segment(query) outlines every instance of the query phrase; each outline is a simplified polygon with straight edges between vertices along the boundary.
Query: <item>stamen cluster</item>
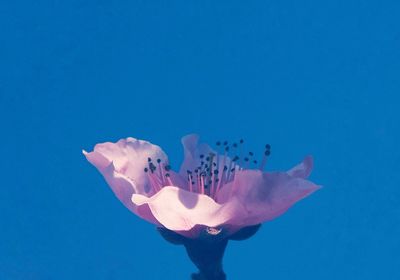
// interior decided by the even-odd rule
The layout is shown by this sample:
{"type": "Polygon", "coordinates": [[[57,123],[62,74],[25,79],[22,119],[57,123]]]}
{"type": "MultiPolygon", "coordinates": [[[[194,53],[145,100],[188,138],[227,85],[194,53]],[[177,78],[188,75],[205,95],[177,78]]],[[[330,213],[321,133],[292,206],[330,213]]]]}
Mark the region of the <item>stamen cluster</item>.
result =
{"type": "MultiPolygon", "coordinates": [[[[191,170],[186,170],[187,184],[187,191],[205,194],[214,198],[223,185],[233,181],[237,172],[241,170],[255,168],[263,171],[267,161],[267,158],[270,154],[271,146],[268,144],[265,145],[265,150],[260,165],[258,165],[258,161],[254,158],[254,152],[243,153],[243,138],[238,143],[228,144],[228,141],[217,141],[216,144],[218,153],[211,152],[208,154],[200,154],[197,160],[198,166],[191,170]]],[[[160,158],[154,163],[152,158],[148,158],[147,165],[144,171],[148,176],[150,184],[157,193],[162,187],[175,185],[170,174],[171,167],[167,162],[163,163],[160,158]]]]}

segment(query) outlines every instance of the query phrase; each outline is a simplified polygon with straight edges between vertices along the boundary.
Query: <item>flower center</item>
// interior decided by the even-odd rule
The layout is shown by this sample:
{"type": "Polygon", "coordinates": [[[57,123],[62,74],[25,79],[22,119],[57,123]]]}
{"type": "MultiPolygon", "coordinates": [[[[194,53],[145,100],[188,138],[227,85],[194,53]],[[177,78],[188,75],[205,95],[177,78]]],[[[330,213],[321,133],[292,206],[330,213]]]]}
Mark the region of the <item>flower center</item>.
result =
{"type": "MultiPolygon", "coordinates": [[[[187,170],[187,191],[208,195],[213,198],[215,198],[219,190],[226,184],[233,181],[238,171],[251,168],[263,170],[266,164],[267,158],[270,154],[270,144],[265,145],[265,149],[263,157],[259,166],[258,161],[254,159],[254,152],[243,153],[243,145],[244,141],[240,139],[239,143],[228,144],[228,140],[223,142],[217,140],[216,144],[218,153],[210,152],[208,155],[200,154],[196,161],[198,165],[194,170],[187,170]]],[[[148,157],[147,167],[143,169],[148,175],[150,184],[155,192],[158,192],[163,186],[174,185],[170,172],[171,168],[168,163],[164,163],[158,158],[155,164],[152,159],[148,157]]]]}

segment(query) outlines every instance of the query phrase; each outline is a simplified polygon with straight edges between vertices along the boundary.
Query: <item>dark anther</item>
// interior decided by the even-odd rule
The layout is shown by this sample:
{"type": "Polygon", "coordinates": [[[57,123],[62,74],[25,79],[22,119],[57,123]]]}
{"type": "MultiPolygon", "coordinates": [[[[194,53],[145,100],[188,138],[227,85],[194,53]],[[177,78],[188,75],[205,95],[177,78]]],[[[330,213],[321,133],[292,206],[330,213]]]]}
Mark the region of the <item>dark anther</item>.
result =
{"type": "Polygon", "coordinates": [[[152,163],[150,163],[149,166],[150,171],[153,173],[156,169],[155,165],[152,163]]]}
{"type": "Polygon", "coordinates": [[[256,164],[257,164],[257,160],[254,160],[253,163],[256,164]]]}
{"type": "Polygon", "coordinates": [[[161,159],[157,159],[157,163],[160,163],[161,161],[161,159]]]}
{"type": "Polygon", "coordinates": [[[249,152],[249,155],[252,156],[255,154],[253,152],[249,152]]]}
{"type": "Polygon", "coordinates": [[[242,139],[240,139],[240,144],[243,144],[244,142],[244,140],[242,139]]]}
{"type": "Polygon", "coordinates": [[[236,148],[238,146],[237,143],[233,143],[233,147],[236,148]]]}
{"type": "Polygon", "coordinates": [[[218,169],[214,170],[214,174],[218,174],[220,172],[217,170],[218,169]]]}
{"type": "Polygon", "coordinates": [[[170,177],[170,175],[171,174],[167,173],[166,172],[165,177],[170,177]]]}
{"type": "Polygon", "coordinates": [[[200,156],[201,159],[205,157],[204,156],[202,153],[200,156]]]}
{"type": "Polygon", "coordinates": [[[188,170],[187,171],[188,174],[192,174],[192,171],[188,170]]]}
{"type": "Polygon", "coordinates": [[[209,161],[210,159],[210,157],[206,157],[206,161],[209,161]]]}
{"type": "Polygon", "coordinates": [[[221,144],[220,140],[219,142],[218,140],[216,143],[217,146],[220,146],[221,144]]]}
{"type": "Polygon", "coordinates": [[[226,146],[225,149],[225,151],[229,151],[229,146],[226,146]]]}
{"type": "Polygon", "coordinates": [[[165,168],[166,171],[169,171],[171,169],[170,165],[166,165],[165,168]]]}
{"type": "Polygon", "coordinates": [[[248,159],[250,158],[246,157],[244,159],[246,162],[250,160],[248,159]]]}
{"type": "Polygon", "coordinates": [[[266,156],[269,156],[271,152],[269,151],[271,150],[266,150],[265,153],[266,156]]]}
{"type": "Polygon", "coordinates": [[[216,177],[215,182],[219,182],[219,178],[217,178],[216,177]]]}
{"type": "Polygon", "coordinates": [[[204,165],[204,161],[201,161],[201,166],[204,165]]]}
{"type": "Polygon", "coordinates": [[[228,168],[225,164],[224,169],[225,172],[228,168]]]}
{"type": "Polygon", "coordinates": [[[148,173],[146,172],[148,172],[148,168],[144,168],[144,172],[148,173]]]}
{"type": "Polygon", "coordinates": [[[224,141],[223,145],[225,145],[225,147],[228,143],[228,141],[224,141]]]}
{"type": "Polygon", "coordinates": [[[217,165],[214,161],[213,166],[217,166],[217,165]]]}
{"type": "Polygon", "coordinates": [[[148,158],[148,162],[151,162],[152,160],[149,156],[148,158]]]}
{"type": "Polygon", "coordinates": [[[236,155],[233,159],[234,162],[238,160],[240,158],[237,156],[236,155]]]}
{"type": "Polygon", "coordinates": [[[270,144],[266,144],[265,147],[267,150],[271,149],[271,148],[270,144]]]}
{"type": "Polygon", "coordinates": [[[234,172],[235,170],[235,168],[233,168],[232,167],[231,172],[234,172]]]}

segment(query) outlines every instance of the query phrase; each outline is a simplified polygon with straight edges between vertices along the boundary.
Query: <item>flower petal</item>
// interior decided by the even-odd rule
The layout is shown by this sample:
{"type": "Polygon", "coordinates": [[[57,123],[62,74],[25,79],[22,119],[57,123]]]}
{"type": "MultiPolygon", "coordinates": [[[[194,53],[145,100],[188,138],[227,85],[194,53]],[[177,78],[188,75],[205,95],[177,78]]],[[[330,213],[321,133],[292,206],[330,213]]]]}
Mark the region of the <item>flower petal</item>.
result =
{"type": "Polygon", "coordinates": [[[320,188],[320,187],[309,181],[299,178],[293,177],[284,172],[264,173],[258,170],[243,170],[236,173],[234,181],[224,186],[220,191],[217,198],[218,203],[226,203],[232,199],[237,198],[246,209],[248,214],[244,223],[248,225],[255,225],[273,219],[282,214],[295,203],[320,188]]]}
{"type": "Polygon", "coordinates": [[[150,187],[147,176],[144,171],[149,156],[155,160],[159,158],[164,162],[168,162],[165,153],[159,147],[148,142],[132,138],[120,139],[117,143],[111,143],[109,142],[96,145],[93,152],[82,151],[89,162],[93,164],[102,174],[116,196],[126,207],[140,217],[156,225],[160,225],[151,212],[147,204],[139,207],[132,203],[131,198],[134,193],[149,195],[155,192],[150,187]]]}
{"type": "Polygon", "coordinates": [[[170,230],[177,231],[189,231],[197,225],[204,225],[210,227],[217,227],[224,224],[240,224],[243,219],[246,212],[242,205],[236,199],[232,199],[228,202],[222,205],[216,203],[213,199],[206,195],[186,191],[173,186],[167,186],[150,198],[143,195],[137,194],[132,194],[132,202],[138,206],[147,204],[155,218],[165,227],[170,230]]]}
{"type": "MultiPolygon", "coordinates": [[[[131,211],[140,217],[156,225],[160,225],[154,217],[151,212],[147,205],[137,206],[132,203],[131,199],[132,195],[135,191],[135,187],[133,183],[129,178],[124,175],[119,173],[116,171],[113,163],[111,163],[107,166],[101,168],[101,172],[107,182],[116,196],[123,204],[126,207],[131,211]]],[[[104,163],[105,159],[100,157],[102,156],[97,153],[88,153],[84,151],[85,156],[87,157],[89,161],[99,161],[100,163],[104,163]]]]}
{"type": "MultiPolygon", "coordinates": [[[[144,169],[148,164],[148,158],[151,158],[155,161],[160,158],[164,163],[168,161],[167,157],[161,148],[148,142],[129,137],[129,138],[119,140],[117,143],[108,142],[95,145],[94,151],[90,153],[84,152],[87,159],[104,175],[104,171],[112,162],[115,171],[129,179],[131,181],[133,189],[133,193],[137,193],[141,194],[152,193],[147,175],[144,171],[144,169]]],[[[129,196],[130,201],[131,196],[129,196]]]]}
{"type": "Polygon", "coordinates": [[[199,143],[199,136],[195,134],[191,134],[182,138],[182,142],[184,150],[184,160],[182,164],[180,169],[180,173],[183,177],[187,177],[187,170],[193,170],[199,166],[201,161],[200,155],[207,155],[211,153],[215,153],[215,151],[208,145],[204,143],[199,143]]]}
{"type": "Polygon", "coordinates": [[[304,158],[304,159],[301,163],[297,165],[288,171],[286,172],[291,176],[306,179],[310,175],[313,168],[313,160],[312,156],[308,156],[304,158]]]}

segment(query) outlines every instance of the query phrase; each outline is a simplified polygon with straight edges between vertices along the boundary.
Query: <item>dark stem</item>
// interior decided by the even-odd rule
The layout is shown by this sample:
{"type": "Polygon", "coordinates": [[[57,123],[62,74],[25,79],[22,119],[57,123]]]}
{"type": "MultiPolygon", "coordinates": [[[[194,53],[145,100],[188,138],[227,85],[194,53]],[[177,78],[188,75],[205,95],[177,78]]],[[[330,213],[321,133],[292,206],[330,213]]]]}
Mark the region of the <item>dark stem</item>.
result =
{"type": "Polygon", "coordinates": [[[225,280],[226,276],[223,270],[222,260],[224,255],[225,250],[229,240],[245,240],[253,236],[259,229],[261,225],[255,225],[242,228],[235,233],[230,235],[228,235],[223,231],[202,230],[198,238],[194,239],[187,238],[173,231],[163,228],[157,228],[162,237],[169,242],[176,245],[184,245],[189,257],[199,270],[199,272],[191,275],[192,280],[225,280]]]}
{"type": "Polygon", "coordinates": [[[228,240],[226,239],[215,241],[206,241],[192,240],[188,239],[184,244],[186,250],[189,257],[199,270],[200,273],[192,274],[192,280],[225,280],[226,276],[223,270],[222,263],[223,256],[228,242],[228,240]]]}

